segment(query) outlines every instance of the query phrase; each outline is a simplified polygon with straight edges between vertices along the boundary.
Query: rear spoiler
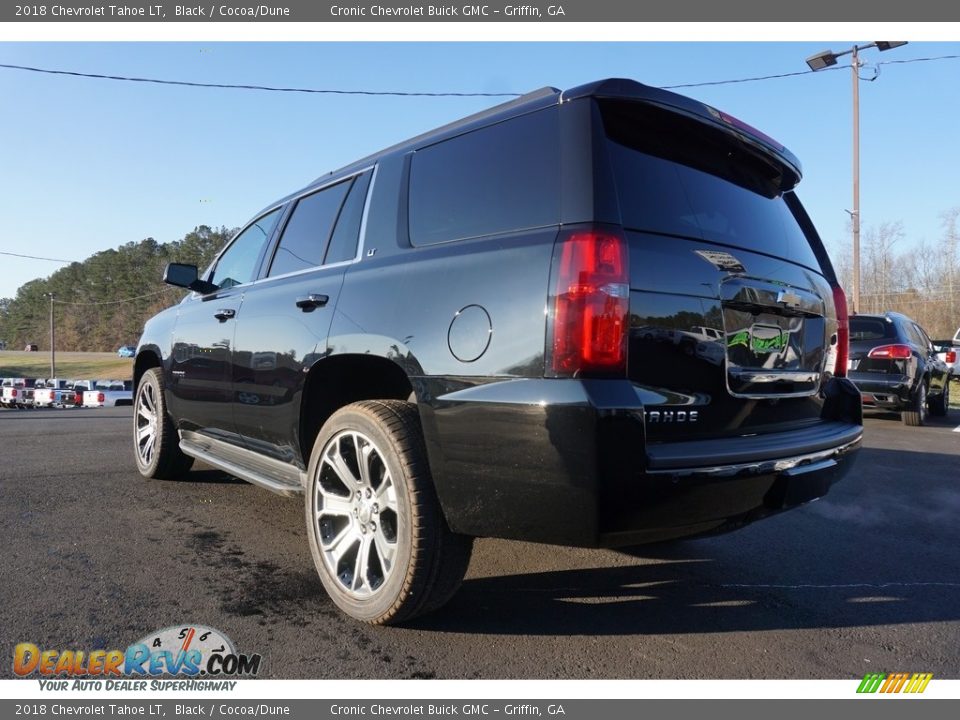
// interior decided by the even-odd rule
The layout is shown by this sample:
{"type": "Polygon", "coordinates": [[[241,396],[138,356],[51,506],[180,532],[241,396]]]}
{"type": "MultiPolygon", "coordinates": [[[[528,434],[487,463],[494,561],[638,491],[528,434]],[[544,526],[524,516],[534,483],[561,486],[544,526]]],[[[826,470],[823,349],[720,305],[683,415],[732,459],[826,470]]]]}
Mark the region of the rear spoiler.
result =
{"type": "Polygon", "coordinates": [[[802,169],[799,159],[780,143],[742,121],[712,107],[688,97],[626,79],[607,79],[580,86],[563,92],[560,97],[561,103],[584,97],[594,97],[600,99],[617,99],[647,103],[688,117],[735,136],[741,141],[782,167],[784,171],[785,191],[793,188],[802,179],[802,169]]]}

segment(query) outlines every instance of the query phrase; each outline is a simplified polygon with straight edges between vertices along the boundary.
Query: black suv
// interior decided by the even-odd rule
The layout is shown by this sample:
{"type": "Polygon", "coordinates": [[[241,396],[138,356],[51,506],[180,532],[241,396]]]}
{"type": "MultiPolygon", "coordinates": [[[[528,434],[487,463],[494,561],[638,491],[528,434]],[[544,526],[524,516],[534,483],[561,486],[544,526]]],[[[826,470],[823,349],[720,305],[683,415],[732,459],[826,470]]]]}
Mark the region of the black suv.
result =
{"type": "Polygon", "coordinates": [[[928,412],[935,416],[945,416],[949,408],[949,391],[950,369],[937,355],[937,349],[922,328],[910,318],[899,313],[889,312],[883,315],[855,315],[850,318],[850,348],[849,377],[860,389],[864,406],[873,409],[900,411],[903,424],[914,426],[923,425],[928,412]]]}
{"type": "Polygon", "coordinates": [[[135,456],[143,475],[168,478],[185,472],[196,458],[279,493],[303,493],[310,546],[322,583],[343,611],[371,623],[395,623],[439,607],[455,592],[467,568],[474,535],[591,547],[632,545],[724,531],[820,497],[849,470],[862,435],[860,394],[845,376],[848,349],[846,303],[828,258],[793,189],[800,178],[799,162],[783,146],[735,118],[688,98],[626,80],[604,80],[563,92],[547,88],[412,139],[328,175],[263,208],[201,276],[193,266],[169,265],[165,280],[195,292],[148,322],[135,357],[135,456]]]}

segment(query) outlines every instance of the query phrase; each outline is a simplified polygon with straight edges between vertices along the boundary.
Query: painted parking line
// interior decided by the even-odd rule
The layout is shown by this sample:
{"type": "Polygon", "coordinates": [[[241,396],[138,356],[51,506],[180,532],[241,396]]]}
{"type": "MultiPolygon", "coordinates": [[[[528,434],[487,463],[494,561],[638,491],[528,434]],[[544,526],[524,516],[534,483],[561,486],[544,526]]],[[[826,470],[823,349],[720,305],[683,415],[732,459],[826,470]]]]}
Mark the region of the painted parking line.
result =
{"type": "Polygon", "coordinates": [[[957,427],[953,429],[953,432],[960,432],[960,426],[957,426],[957,427]]]}

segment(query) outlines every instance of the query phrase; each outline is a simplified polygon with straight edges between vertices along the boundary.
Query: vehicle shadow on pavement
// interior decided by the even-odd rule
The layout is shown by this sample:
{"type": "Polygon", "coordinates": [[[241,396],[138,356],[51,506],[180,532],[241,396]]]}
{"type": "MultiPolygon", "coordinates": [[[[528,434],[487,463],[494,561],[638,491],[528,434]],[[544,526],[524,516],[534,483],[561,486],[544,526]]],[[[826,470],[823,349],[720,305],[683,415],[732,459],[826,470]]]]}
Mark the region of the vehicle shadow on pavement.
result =
{"type": "Polygon", "coordinates": [[[880,588],[858,583],[786,588],[707,583],[689,578],[691,563],[710,563],[709,556],[692,560],[628,567],[588,569],[469,580],[444,610],[409,625],[421,630],[484,634],[555,635],[658,635],[863,626],[960,620],[960,587],[929,585],[913,587],[908,585],[880,588]]]}
{"type": "MultiPolygon", "coordinates": [[[[957,455],[920,449],[931,441],[942,442],[943,435],[925,434],[925,428],[909,428],[913,450],[867,447],[862,450],[853,471],[822,500],[727,535],[698,540],[638,547],[628,552],[597,551],[596,562],[582,554],[593,567],[537,571],[557,562],[548,546],[531,545],[518,556],[525,559],[527,573],[467,579],[454,599],[442,610],[411,625],[421,630],[469,633],[540,635],[655,635],[789,629],[862,627],[960,620],[960,531],[955,521],[960,515],[960,491],[955,482],[957,455]]],[[[480,568],[488,572],[501,549],[485,540],[480,568]]]]}

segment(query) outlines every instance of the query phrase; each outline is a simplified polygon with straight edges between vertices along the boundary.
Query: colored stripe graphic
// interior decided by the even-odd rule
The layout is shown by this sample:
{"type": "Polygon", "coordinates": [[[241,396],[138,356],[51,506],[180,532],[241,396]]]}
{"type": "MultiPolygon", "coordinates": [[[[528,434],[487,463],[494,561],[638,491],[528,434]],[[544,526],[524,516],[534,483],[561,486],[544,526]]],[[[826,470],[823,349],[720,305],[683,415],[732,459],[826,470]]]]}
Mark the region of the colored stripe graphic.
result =
{"type": "Polygon", "coordinates": [[[901,672],[888,674],[882,673],[870,673],[866,674],[857,689],[856,693],[883,693],[887,694],[900,693],[907,693],[916,694],[923,693],[933,676],[933,673],[911,673],[901,672]]]}
{"type": "Polygon", "coordinates": [[[886,676],[882,673],[869,673],[864,676],[863,680],[857,690],[857,693],[873,693],[877,691],[881,682],[886,676]]]}
{"type": "Polygon", "coordinates": [[[919,673],[918,676],[918,683],[916,687],[911,692],[918,693],[923,693],[933,676],[933,673],[919,673]]]}

